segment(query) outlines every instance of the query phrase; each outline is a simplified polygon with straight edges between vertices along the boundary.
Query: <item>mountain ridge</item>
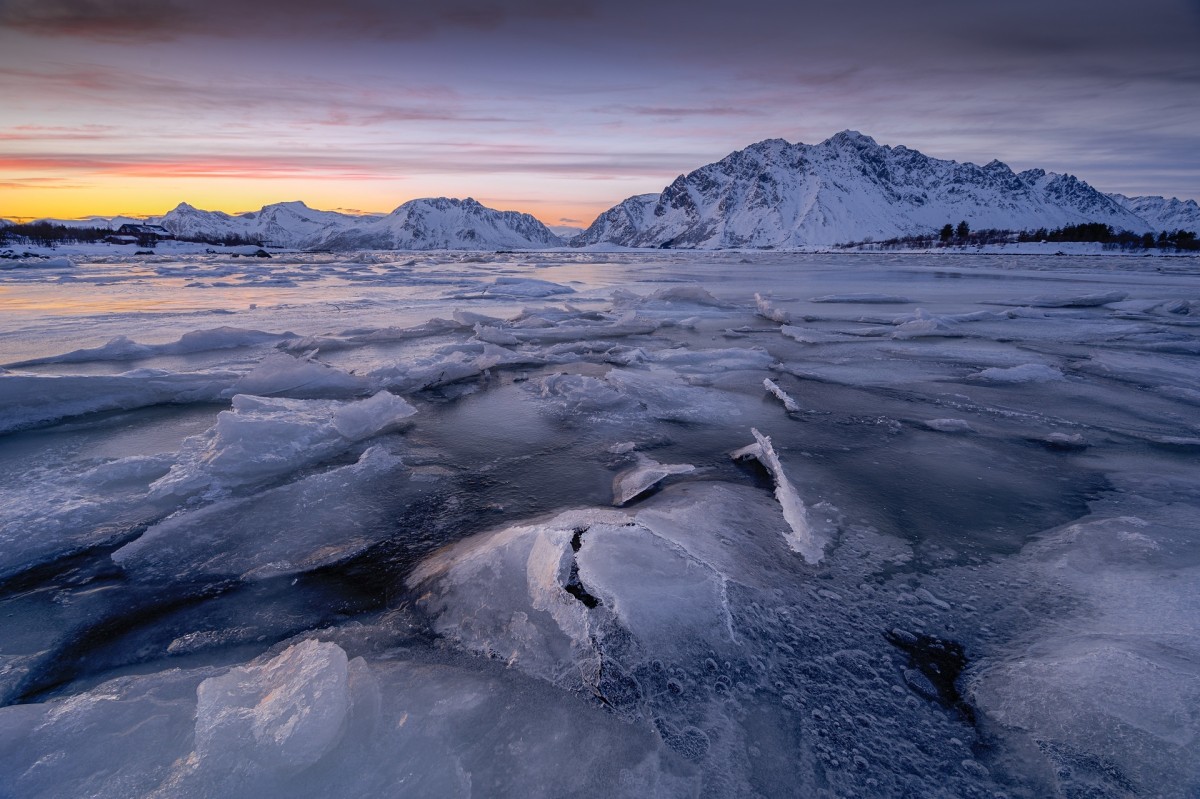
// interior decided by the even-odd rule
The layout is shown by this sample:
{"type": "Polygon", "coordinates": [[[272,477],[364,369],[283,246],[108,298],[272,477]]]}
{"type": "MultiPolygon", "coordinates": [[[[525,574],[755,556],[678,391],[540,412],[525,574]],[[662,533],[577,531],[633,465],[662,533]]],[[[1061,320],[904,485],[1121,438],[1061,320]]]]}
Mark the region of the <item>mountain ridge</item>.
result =
{"type": "Polygon", "coordinates": [[[1096,222],[1139,233],[1178,228],[1200,229],[1200,209],[1195,202],[1104,194],[1075,176],[1032,169],[1017,173],[998,159],[983,165],[937,159],[907,147],[882,145],[862,133],[847,130],[814,146],[776,138],[763,140],[676,178],[658,194],[635,195],[610,208],[570,243],[574,246],[607,245],[699,249],[805,247],[932,233],[948,222],[967,221],[971,227],[1023,230],[1096,222]]]}

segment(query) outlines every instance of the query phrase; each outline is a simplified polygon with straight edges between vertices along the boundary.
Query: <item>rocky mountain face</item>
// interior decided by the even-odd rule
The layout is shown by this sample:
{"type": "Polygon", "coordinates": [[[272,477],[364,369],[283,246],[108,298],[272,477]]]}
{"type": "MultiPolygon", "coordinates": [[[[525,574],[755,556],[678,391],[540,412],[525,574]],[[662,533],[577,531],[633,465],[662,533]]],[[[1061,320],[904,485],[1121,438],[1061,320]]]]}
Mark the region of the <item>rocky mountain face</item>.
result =
{"type": "Polygon", "coordinates": [[[1076,177],[1036,169],[1017,173],[996,159],[984,166],[936,159],[902,146],[885,146],[858,132],[844,131],[817,145],[793,144],[778,138],[762,141],[680,177],[658,194],[633,196],[607,211],[571,243],[576,246],[611,244],[624,246],[710,249],[792,247],[833,244],[935,232],[945,223],[966,220],[973,229],[991,228],[1017,230],[1096,222],[1139,233],[1163,228],[1138,212],[1153,200],[1181,205],[1180,218],[1187,215],[1186,203],[1158,198],[1119,198],[1101,193],[1076,177]]]}
{"type": "Polygon", "coordinates": [[[432,198],[409,201],[385,216],[361,216],[311,209],[301,202],[280,203],[266,206],[259,211],[235,215],[197,209],[184,203],[162,216],[149,220],[164,226],[180,237],[208,237],[219,239],[229,235],[237,235],[270,245],[290,248],[347,250],[354,249],[531,249],[562,246],[563,242],[536,219],[528,214],[486,208],[473,199],[432,198]]]}

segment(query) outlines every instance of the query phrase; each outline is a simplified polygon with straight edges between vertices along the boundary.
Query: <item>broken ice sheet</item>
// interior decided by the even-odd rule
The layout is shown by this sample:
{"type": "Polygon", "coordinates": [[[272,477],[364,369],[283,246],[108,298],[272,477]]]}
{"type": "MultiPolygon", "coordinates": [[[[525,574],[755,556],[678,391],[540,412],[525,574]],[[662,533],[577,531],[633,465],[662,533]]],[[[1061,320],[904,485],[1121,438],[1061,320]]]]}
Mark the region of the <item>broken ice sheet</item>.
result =
{"type": "Polygon", "coordinates": [[[636,465],[617,474],[613,480],[613,504],[617,506],[623,505],[651,488],[669,476],[694,472],[695,466],[688,464],[663,464],[638,452],[636,465]]]}
{"type": "Polygon", "coordinates": [[[828,542],[824,534],[814,528],[809,522],[807,509],[786,474],[769,437],[752,428],[751,432],[756,442],[732,453],[733,459],[752,457],[760,461],[770,473],[775,483],[775,493],[790,531],[784,532],[784,536],[792,550],[801,553],[809,564],[819,563],[824,555],[824,549],[828,542]]]}

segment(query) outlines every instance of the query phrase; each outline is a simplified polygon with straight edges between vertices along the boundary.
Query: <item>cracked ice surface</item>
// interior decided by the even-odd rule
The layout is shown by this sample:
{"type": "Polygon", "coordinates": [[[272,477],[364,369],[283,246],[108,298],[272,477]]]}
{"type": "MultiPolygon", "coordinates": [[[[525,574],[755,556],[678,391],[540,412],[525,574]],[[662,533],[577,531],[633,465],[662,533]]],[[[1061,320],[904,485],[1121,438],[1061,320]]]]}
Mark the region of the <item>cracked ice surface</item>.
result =
{"type": "Polygon", "coordinates": [[[73,258],[70,268],[0,271],[0,431],[0,795],[17,797],[696,796],[1194,797],[1200,790],[1199,468],[1199,278],[1189,259],[845,255],[567,252],[283,254],[251,267],[222,255],[73,258]]]}

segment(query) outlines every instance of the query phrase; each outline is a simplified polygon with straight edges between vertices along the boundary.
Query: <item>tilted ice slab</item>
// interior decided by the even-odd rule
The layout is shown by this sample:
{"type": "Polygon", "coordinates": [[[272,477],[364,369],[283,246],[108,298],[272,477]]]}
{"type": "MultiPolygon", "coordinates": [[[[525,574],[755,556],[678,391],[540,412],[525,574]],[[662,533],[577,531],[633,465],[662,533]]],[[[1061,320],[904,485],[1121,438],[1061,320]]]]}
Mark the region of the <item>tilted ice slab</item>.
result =
{"type": "Polygon", "coordinates": [[[801,554],[808,563],[817,564],[822,560],[827,540],[809,524],[807,509],[787,476],[769,437],[762,434],[755,428],[750,428],[756,442],[732,453],[734,459],[752,457],[760,461],[771,474],[775,484],[775,494],[790,532],[785,532],[784,536],[792,550],[801,554]]]}
{"type": "Polygon", "coordinates": [[[161,356],[171,356],[250,346],[279,341],[296,337],[291,333],[275,334],[257,330],[224,326],[216,328],[185,332],[177,341],[160,344],[142,344],[122,335],[114,338],[99,347],[75,350],[64,354],[32,359],[10,365],[17,366],[43,364],[133,360],[161,356]]]}
{"type": "Polygon", "coordinates": [[[586,339],[600,339],[615,338],[652,333],[661,326],[657,321],[638,317],[636,312],[631,311],[614,320],[592,323],[578,323],[564,322],[546,327],[519,327],[512,325],[500,327],[480,324],[475,326],[475,336],[482,341],[503,345],[512,345],[528,343],[547,343],[570,342],[586,339]]]}
{"type": "Polygon", "coordinates": [[[1092,308],[1120,302],[1127,299],[1129,293],[1118,291],[1077,295],[1040,295],[1014,301],[1010,303],[998,303],[1033,307],[1038,308],[1092,308]]]}
{"type": "Polygon", "coordinates": [[[152,483],[151,497],[188,497],[270,479],[328,459],[348,449],[355,443],[395,428],[416,413],[416,409],[402,399],[384,390],[367,399],[359,401],[305,400],[270,398],[242,395],[233,396],[231,410],[220,413],[213,428],[203,434],[186,439],[177,461],[168,474],[152,483]]]}
{"type": "Polygon", "coordinates": [[[543,364],[547,359],[536,353],[520,353],[494,344],[478,342],[443,347],[432,355],[406,363],[399,363],[374,370],[367,376],[374,385],[404,394],[424,389],[433,388],[484,375],[492,369],[505,366],[527,365],[531,366],[543,364]]]}
{"type": "Polygon", "coordinates": [[[657,484],[669,476],[694,472],[696,466],[689,464],[663,464],[638,452],[636,465],[617,474],[613,480],[613,504],[617,506],[623,505],[657,484]]]}
{"type": "Polygon", "coordinates": [[[847,304],[908,304],[914,302],[911,298],[899,295],[879,293],[847,293],[845,294],[831,294],[810,298],[809,302],[818,303],[847,304]]]}
{"type": "Polygon", "coordinates": [[[634,307],[650,309],[669,310],[681,305],[702,306],[713,308],[728,308],[729,304],[721,301],[700,285],[684,285],[658,289],[648,295],[642,295],[623,289],[618,289],[612,293],[611,300],[614,308],[629,308],[634,307]]]}
{"type": "Polygon", "coordinates": [[[137,526],[159,517],[170,508],[169,504],[148,502],[144,497],[150,483],[166,474],[171,464],[169,455],[130,457],[96,465],[80,473],[45,473],[38,471],[27,475],[24,484],[0,492],[0,578],[58,556],[120,539],[137,526]]]}
{"type": "Polygon", "coordinates": [[[452,295],[456,298],[506,298],[510,299],[537,298],[575,293],[574,288],[549,281],[529,278],[499,277],[490,283],[452,295]]]}
{"type": "Polygon", "coordinates": [[[151,526],[139,538],[114,552],[111,559],[133,577],[182,580],[209,577],[255,580],[308,571],[336,563],[363,551],[388,532],[385,511],[377,498],[395,493],[395,478],[403,462],[377,445],[367,450],[355,464],[329,470],[249,497],[222,500],[195,510],[185,510],[151,526]]]}
{"type": "Polygon", "coordinates": [[[285,396],[294,398],[345,397],[365,394],[372,388],[372,381],[366,377],[349,373],[309,357],[296,357],[283,353],[276,352],[269,354],[249,372],[241,377],[226,393],[230,396],[237,394],[246,394],[260,396],[285,396]]]}
{"type": "Polygon", "coordinates": [[[800,405],[785,391],[776,383],[769,378],[763,378],[763,387],[780,401],[788,413],[799,413],[802,409],[800,405]]]}
{"type": "Polygon", "coordinates": [[[68,417],[102,411],[125,410],[169,403],[181,404],[201,402],[215,402],[221,399],[241,375],[233,372],[220,371],[185,373],[146,369],[139,369],[116,375],[39,375],[15,373],[0,373],[0,433],[52,423],[68,417]]]}

